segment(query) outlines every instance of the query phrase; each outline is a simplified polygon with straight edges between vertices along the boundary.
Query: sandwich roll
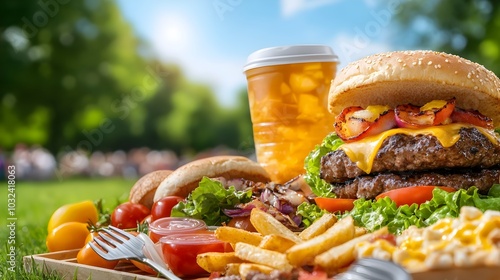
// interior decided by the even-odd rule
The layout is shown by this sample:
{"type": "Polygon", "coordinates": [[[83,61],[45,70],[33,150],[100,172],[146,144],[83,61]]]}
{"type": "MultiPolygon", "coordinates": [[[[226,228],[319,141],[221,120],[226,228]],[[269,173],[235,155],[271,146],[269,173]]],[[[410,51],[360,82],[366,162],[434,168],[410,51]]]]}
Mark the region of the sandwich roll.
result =
{"type": "Polygon", "coordinates": [[[130,191],[129,197],[129,201],[133,203],[137,203],[142,204],[151,209],[154,202],[153,200],[156,190],[162,181],[169,176],[173,172],[170,170],[157,170],[149,173],[140,178],[133,186],[130,191]]]}
{"type": "Polygon", "coordinates": [[[174,195],[183,197],[187,197],[190,192],[196,188],[203,177],[215,178],[216,177],[222,177],[226,179],[234,179],[239,178],[257,182],[267,182],[270,180],[266,171],[257,163],[247,158],[240,156],[215,156],[190,162],[176,169],[171,175],[164,179],[158,187],[154,196],[154,202],[164,197],[174,195]]]}

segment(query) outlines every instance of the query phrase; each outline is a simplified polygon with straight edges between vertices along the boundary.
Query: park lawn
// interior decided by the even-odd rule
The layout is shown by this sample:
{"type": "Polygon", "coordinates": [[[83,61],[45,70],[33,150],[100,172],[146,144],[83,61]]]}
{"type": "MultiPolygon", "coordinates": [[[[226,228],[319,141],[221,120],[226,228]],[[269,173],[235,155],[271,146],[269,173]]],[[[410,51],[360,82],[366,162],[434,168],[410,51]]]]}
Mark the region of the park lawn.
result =
{"type": "Polygon", "coordinates": [[[0,180],[0,192],[3,198],[2,208],[2,219],[0,231],[0,243],[2,247],[0,251],[0,279],[61,279],[55,275],[42,275],[38,272],[27,274],[22,266],[22,256],[48,252],[44,242],[47,234],[47,223],[52,213],[59,207],[65,204],[88,200],[94,200],[103,199],[105,208],[111,210],[120,202],[128,200],[129,191],[135,180],[115,179],[68,179],[61,181],[31,182],[16,182],[16,189],[16,261],[16,276],[8,271],[7,255],[8,249],[7,241],[9,233],[7,226],[7,182],[0,180]]]}

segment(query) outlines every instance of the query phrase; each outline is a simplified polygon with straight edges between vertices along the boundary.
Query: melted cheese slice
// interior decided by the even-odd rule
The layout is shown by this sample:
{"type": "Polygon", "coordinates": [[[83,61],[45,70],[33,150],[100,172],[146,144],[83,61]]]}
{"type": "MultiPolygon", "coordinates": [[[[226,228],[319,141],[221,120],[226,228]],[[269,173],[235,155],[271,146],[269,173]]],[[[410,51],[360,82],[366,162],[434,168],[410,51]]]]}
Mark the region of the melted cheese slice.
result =
{"type": "Polygon", "coordinates": [[[486,137],[491,143],[498,144],[498,139],[494,132],[481,127],[458,123],[454,123],[446,125],[430,127],[419,129],[398,128],[389,130],[374,136],[367,137],[359,141],[343,144],[338,148],[343,150],[353,163],[354,161],[360,169],[369,174],[371,171],[375,157],[382,144],[385,139],[396,134],[402,134],[414,136],[419,135],[431,135],[437,138],[441,145],[446,148],[454,145],[459,140],[460,136],[459,132],[461,128],[467,128],[474,127],[486,137]]]}

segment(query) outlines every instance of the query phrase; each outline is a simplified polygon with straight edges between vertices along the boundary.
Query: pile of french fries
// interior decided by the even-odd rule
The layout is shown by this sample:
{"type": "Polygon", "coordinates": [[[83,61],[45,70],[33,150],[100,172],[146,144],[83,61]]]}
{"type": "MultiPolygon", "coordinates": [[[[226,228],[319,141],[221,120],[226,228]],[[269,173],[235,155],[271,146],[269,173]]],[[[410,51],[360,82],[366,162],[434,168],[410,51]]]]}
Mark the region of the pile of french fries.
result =
{"type": "Polygon", "coordinates": [[[376,235],[386,234],[388,229],[384,228],[374,233],[367,233],[363,228],[355,227],[353,219],[349,216],[340,220],[331,214],[325,214],[308,228],[299,233],[293,232],[269,214],[254,207],[251,213],[250,220],[252,224],[258,232],[251,232],[231,227],[219,227],[215,232],[216,238],[229,243],[234,247],[234,252],[220,253],[214,252],[199,254],[197,258],[197,263],[208,272],[217,272],[227,276],[236,275],[245,279],[249,273],[260,273],[269,274],[275,270],[290,272],[295,268],[300,268],[306,266],[312,266],[333,275],[345,269],[355,258],[355,246],[360,242],[369,240],[376,235]]]}

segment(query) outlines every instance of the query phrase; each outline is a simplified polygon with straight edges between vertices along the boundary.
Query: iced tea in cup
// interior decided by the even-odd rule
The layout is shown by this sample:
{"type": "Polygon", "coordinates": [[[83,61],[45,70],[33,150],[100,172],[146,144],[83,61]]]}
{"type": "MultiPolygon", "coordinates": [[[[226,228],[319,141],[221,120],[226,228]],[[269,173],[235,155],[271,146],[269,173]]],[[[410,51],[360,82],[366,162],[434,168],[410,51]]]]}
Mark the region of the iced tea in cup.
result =
{"type": "Polygon", "coordinates": [[[247,79],[248,93],[257,159],[260,164],[265,168],[274,182],[283,183],[299,175],[304,173],[304,159],[316,144],[321,143],[322,139],[333,130],[334,116],[329,113],[327,107],[327,102],[330,84],[336,73],[338,58],[329,46],[317,45],[298,45],[262,49],[253,53],[249,56],[244,69],[247,79]]]}

